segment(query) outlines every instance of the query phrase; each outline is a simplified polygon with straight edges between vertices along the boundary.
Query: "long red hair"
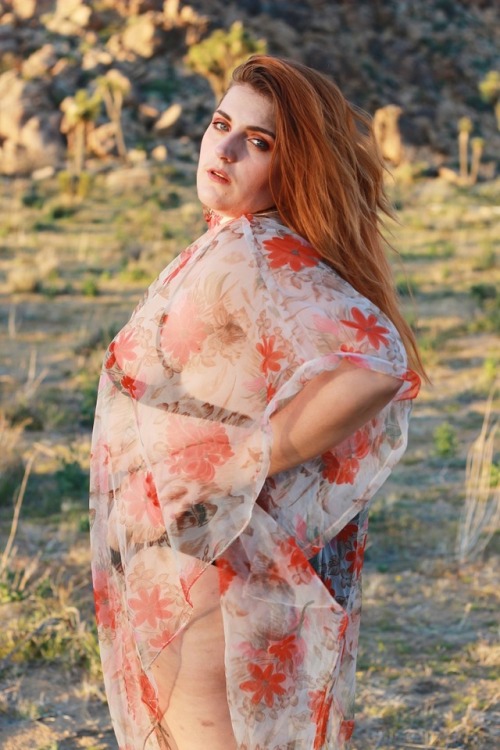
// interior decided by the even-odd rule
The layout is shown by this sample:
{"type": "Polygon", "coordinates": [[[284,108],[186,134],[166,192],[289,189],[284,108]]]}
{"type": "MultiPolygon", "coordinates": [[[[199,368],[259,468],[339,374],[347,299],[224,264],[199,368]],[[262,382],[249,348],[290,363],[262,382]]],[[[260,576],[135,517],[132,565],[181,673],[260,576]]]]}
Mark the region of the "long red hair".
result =
{"type": "Polygon", "coordinates": [[[330,265],[359,292],[375,304],[393,323],[402,337],[412,367],[426,377],[414,334],[401,313],[381,230],[381,214],[391,215],[391,209],[384,192],[383,181],[384,168],[374,138],[369,116],[349,103],[335,84],[324,75],[298,62],[264,55],[255,55],[234,70],[232,84],[247,84],[273,102],[276,125],[276,138],[271,167],[271,182],[275,205],[284,223],[290,228],[309,241],[330,265]]]}

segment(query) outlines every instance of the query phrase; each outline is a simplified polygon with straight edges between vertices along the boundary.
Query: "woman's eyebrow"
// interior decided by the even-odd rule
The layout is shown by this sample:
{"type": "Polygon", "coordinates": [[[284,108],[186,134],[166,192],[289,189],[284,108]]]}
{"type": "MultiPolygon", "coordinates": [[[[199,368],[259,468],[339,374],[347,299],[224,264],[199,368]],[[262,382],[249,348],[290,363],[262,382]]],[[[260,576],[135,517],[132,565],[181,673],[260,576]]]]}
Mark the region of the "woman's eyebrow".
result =
{"type": "MultiPolygon", "coordinates": [[[[249,130],[261,132],[268,135],[274,139],[277,137],[274,132],[265,128],[261,126],[255,125],[248,125],[246,129],[249,130]]],[[[216,113],[221,115],[230,122],[232,121],[232,117],[220,109],[216,109],[216,113]]]]}

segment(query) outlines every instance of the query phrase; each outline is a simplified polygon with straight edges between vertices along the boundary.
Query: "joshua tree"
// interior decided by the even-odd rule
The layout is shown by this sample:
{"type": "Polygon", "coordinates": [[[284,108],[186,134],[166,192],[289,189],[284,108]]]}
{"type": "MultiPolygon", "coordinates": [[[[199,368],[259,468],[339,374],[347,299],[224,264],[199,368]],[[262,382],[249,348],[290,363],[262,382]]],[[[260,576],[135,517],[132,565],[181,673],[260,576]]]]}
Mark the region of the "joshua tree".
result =
{"type": "Polygon", "coordinates": [[[479,84],[479,90],[484,100],[491,102],[494,108],[498,128],[500,131],[500,72],[496,71],[489,71],[484,78],[479,84]]]}
{"type": "Polygon", "coordinates": [[[61,124],[61,132],[67,134],[69,143],[72,147],[76,175],[80,175],[82,171],[85,157],[87,134],[100,113],[102,98],[100,92],[95,91],[91,94],[85,89],[79,89],[73,97],[66,97],[62,102],[60,107],[64,114],[61,124]]]}
{"type": "Polygon", "coordinates": [[[472,148],[471,166],[469,178],[469,184],[474,185],[477,181],[481,157],[484,149],[484,139],[480,137],[476,137],[471,139],[471,150],[472,148]]]}
{"type": "Polygon", "coordinates": [[[459,132],[458,136],[459,148],[459,166],[460,178],[464,183],[468,181],[468,144],[470,133],[472,132],[473,126],[472,121],[467,117],[462,117],[458,122],[458,128],[459,132]]]}
{"type": "Polygon", "coordinates": [[[108,116],[115,127],[115,136],[118,153],[125,162],[127,158],[127,150],[124,138],[121,117],[124,98],[131,92],[131,83],[121,72],[115,69],[111,69],[103,76],[97,79],[97,92],[101,95],[105,105],[108,116]]]}
{"type": "Polygon", "coordinates": [[[266,52],[266,42],[262,40],[256,40],[246,31],[240,21],[235,21],[227,32],[220,29],[215,30],[211,35],[202,41],[190,47],[186,59],[187,63],[193,70],[206,78],[210,84],[217,100],[221,98],[229,84],[232,72],[236,66],[243,62],[252,54],[261,54],[266,52]]]}

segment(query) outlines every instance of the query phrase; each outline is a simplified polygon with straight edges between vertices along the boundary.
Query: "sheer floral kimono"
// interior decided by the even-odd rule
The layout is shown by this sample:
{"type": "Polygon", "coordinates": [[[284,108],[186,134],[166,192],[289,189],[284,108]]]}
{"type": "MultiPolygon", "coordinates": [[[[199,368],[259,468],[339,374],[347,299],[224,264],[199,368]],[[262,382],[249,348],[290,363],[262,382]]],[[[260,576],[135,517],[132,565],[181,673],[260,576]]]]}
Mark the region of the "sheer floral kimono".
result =
{"type": "Polygon", "coordinates": [[[225,638],[227,697],[238,750],[338,750],[345,747],[353,730],[352,712],[360,609],[360,580],[370,500],[405,450],[411,400],[418,390],[418,376],[407,368],[405,350],[391,321],[335,273],[307,243],[273,218],[247,215],[212,227],[164,270],[107,351],[100,382],[92,449],[91,504],[93,574],[98,628],[106,688],[114,727],[121,750],[166,748],[157,729],[160,720],[157,690],[150,668],[157,656],[177,638],[191,618],[190,588],[212,562],[218,567],[225,638]],[[360,367],[399,377],[403,383],[396,397],[378,415],[340,445],[294,469],[268,477],[271,441],[270,416],[319,373],[335,369],[344,358],[360,367]]]}

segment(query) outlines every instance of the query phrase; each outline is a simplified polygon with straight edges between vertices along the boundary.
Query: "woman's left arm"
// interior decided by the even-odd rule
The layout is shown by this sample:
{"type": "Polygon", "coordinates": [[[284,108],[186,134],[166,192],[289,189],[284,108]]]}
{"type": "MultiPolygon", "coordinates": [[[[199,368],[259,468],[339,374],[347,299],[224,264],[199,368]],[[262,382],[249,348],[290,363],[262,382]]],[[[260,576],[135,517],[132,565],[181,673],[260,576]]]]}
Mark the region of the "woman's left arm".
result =
{"type": "Polygon", "coordinates": [[[371,419],[396,395],[402,384],[400,379],[360,367],[344,361],[333,371],[325,372],[315,377],[284,407],[273,415],[270,421],[273,437],[273,444],[271,454],[270,475],[292,468],[329,450],[343,441],[371,419]]]}

